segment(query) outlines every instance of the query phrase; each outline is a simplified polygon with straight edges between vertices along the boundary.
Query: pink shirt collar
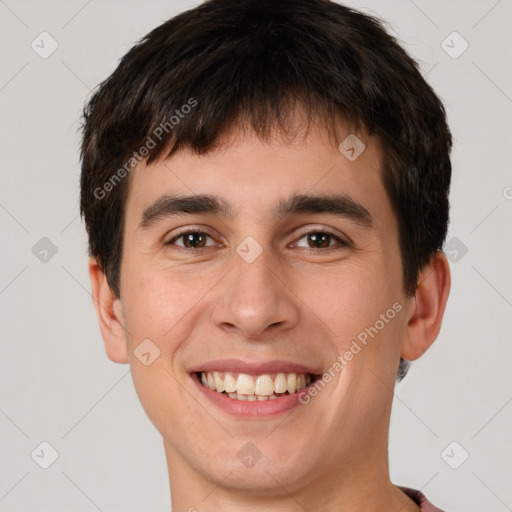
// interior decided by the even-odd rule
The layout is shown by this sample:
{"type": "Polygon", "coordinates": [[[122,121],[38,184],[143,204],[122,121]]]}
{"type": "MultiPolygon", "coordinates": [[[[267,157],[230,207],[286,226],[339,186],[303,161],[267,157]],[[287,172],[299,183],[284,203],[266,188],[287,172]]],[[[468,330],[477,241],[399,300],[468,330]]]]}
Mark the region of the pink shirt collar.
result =
{"type": "Polygon", "coordinates": [[[424,494],[419,491],[413,489],[397,486],[416,503],[420,506],[421,512],[443,512],[442,510],[436,507],[430,502],[427,499],[424,494]]]}

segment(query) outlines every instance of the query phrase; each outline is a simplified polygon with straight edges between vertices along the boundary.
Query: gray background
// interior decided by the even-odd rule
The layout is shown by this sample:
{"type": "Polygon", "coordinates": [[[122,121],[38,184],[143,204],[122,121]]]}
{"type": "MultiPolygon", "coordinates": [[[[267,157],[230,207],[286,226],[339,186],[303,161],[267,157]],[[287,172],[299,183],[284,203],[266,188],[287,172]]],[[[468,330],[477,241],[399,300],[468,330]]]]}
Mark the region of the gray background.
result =
{"type": "MultiPolygon", "coordinates": [[[[46,1],[0,0],[0,80],[1,230],[0,300],[2,333],[0,427],[0,511],[170,511],[166,464],[161,439],[140,406],[126,365],[113,364],[106,357],[91,300],[87,270],[85,230],[78,216],[78,123],[82,107],[92,88],[113,71],[119,58],[147,31],[196,2],[173,1],[46,1]],[[34,40],[39,52],[51,50],[52,38],[39,35],[45,30],[59,44],[56,52],[44,59],[30,46],[34,40]],[[51,449],[39,444],[46,441],[58,452],[58,459],[46,469],[39,466],[51,463],[51,449]],[[46,236],[58,251],[53,255],[47,241],[46,236]]],[[[512,166],[511,161],[511,1],[366,0],[348,4],[384,18],[411,54],[421,61],[422,70],[445,103],[454,137],[451,223],[446,250],[452,260],[453,283],[442,331],[436,343],[411,369],[409,376],[396,389],[390,439],[391,472],[394,483],[422,489],[433,503],[449,511],[512,511],[512,474],[511,269],[512,166]]]]}

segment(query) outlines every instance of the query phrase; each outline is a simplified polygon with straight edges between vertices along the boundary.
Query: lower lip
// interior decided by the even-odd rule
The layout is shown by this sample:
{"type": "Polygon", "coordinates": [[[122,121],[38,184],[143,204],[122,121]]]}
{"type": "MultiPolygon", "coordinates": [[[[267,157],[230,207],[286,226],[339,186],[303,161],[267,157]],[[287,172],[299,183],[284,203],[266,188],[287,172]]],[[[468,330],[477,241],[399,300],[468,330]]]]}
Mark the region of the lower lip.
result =
{"type": "MultiPolygon", "coordinates": [[[[259,418],[265,418],[277,416],[299,405],[303,405],[299,400],[299,393],[287,394],[272,400],[270,399],[263,401],[256,400],[252,401],[244,401],[230,398],[226,395],[210,389],[202,385],[196,373],[190,374],[204,397],[226,412],[240,418],[250,419],[259,418]]],[[[313,381],[309,386],[301,390],[300,393],[307,392],[309,387],[316,381],[313,381]]]]}

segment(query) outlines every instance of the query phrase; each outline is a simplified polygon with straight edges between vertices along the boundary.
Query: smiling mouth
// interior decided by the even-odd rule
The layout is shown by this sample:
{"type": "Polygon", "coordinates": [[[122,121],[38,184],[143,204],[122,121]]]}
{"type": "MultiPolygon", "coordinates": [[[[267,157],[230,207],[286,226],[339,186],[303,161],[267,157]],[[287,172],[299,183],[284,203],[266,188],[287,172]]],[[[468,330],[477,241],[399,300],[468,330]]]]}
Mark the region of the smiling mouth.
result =
{"type": "Polygon", "coordinates": [[[309,373],[282,373],[253,375],[241,373],[214,371],[209,371],[205,372],[196,372],[199,382],[205,387],[220,394],[223,394],[234,400],[247,401],[263,401],[276,399],[282,396],[289,395],[297,393],[308,386],[319,377],[309,373]]]}

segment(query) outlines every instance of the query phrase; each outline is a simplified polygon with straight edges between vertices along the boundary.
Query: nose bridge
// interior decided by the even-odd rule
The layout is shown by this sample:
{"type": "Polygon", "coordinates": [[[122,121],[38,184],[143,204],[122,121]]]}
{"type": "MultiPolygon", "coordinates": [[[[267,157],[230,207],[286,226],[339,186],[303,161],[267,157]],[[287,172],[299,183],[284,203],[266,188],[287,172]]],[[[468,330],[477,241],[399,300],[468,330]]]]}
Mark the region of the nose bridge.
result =
{"type": "Polygon", "coordinates": [[[260,337],[271,326],[291,327],[297,320],[298,316],[297,307],[283,283],[283,277],[279,277],[279,269],[278,262],[272,257],[271,250],[258,249],[252,245],[250,239],[238,247],[232,258],[232,271],[228,273],[222,287],[218,303],[215,310],[214,321],[219,326],[227,326],[236,327],[244,337],[260,337]],[[259,254],[254,260],[254,250],[258,250],[259,254]]]}

